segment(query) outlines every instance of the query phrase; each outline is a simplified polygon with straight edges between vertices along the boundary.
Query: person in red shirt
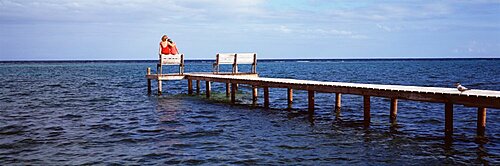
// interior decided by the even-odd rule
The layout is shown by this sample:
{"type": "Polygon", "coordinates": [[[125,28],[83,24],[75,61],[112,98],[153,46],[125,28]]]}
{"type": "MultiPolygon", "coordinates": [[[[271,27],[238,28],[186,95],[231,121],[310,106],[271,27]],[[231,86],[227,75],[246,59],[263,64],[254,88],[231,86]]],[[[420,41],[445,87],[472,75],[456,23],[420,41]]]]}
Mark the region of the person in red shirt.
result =
{"type": "Polygon", "coordinates": [[[161,39],[159,50],[159,55],[164,54],[168,55],[169,54],[178,54],[178,51],[175,43],[170,39],[169,39],[167,35],[163,35],[161,39]]]}

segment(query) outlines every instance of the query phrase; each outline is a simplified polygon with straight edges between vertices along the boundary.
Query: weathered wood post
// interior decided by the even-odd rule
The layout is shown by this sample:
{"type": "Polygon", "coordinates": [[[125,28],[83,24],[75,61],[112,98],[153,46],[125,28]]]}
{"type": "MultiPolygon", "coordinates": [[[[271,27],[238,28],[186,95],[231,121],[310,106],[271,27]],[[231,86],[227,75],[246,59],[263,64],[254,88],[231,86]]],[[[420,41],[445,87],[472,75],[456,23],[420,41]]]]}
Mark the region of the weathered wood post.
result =
{"type": "MultiPolygon", "coordinates": [[[[226,97],[229,97],[230,95],[230,83],[226,83],[226,97]]],[[[232,92],[231,91],[231,93],[232,93],[232,92]]]]}
{"type": "MultiPolygon", "coordinates": [[[[151,89],[151,79],[147,78],[147,90],[148,94],[151,94],[152,90],[151,89]]],[[[151,74],[151,70],[148,66],[147,71],[147,75],[150,75],[151,74]]]]}
{"type": "Polygon", "coordinates": [[[486,119],[486,108],[480,107],[478,108],[477,119],[477,137],[484,137],[485,135],[486,119]]]}
{"type": "Polygon", "coordinates": [[[188,79],[188,94],[191,95],[193,94],[192,80],[190,79],[188,79]]]}
{"type": "Polygon", "coordinates": [[[450,140],[452,139],[453,131],[453,103],[445,103],[445,138],[446,140],[450,140]]]}
{"type": "Polygon", "coordinates": [[[256,86],[254,84],[252,87],[252,105],[254,106],[258,105],[257,104],[258,90],[256,86]]]}
{"type": "Polygon", "coordinates": [[[335,109],[336,113],[340,113],[341,107],[341,93],[336,93],[335,96],[335,109]]]}
{"type": "Polygon", "coordinates": [[[269,108],[269,87],[265,86],[267,87],[263,87],[264,91],[264,106],[265,108],[269,108]]]}
{"type": "Polygon", "coordinates": [[[200,95],[200,80],[196,80],[196,91],[197,95],[200,95]]]}
{"type": "Polygon", "coordinates": [[[390,123],[392,124],[396,122],[397,115],[398,99],[394,98],[391,99],[390,112],[390,123]]]}
{"type": "Polygon", "coordinates": [[[369,127],[370,125],[370,118],[371,120],[370,113],[370,96],[366,95],[364,97],[363,95],[364,103],[364,125],[365,127],[369,127]]]}
{"type": "Polygon", "coordinates": [[[161,95],[162,93],[162,81],[158,79],[158,95],[161,95]]]}
{"type": "Polygon", "coordinates": [[[236,96],[236,87],[234,83],[232,84],[231,85],[231,95],[230,93],[231,97],[231,103],[234,104],[235,104],[236,96]]]}
{"type": "Polygon", "coordinates": [[[211,82],[210,81],[206,81],[206,98],[210,98],[211,90],[211,82]]]}
{"type": "Polygon", "coordinates": [[[313,114],[314,112],[315,105],[314,107],[315,102],[314,99],[315,91],[311,90],[308,90],[308,112],[309,114],[313,114]]]}
{"type": "Polygon", "coordinates": [[[288,109],[292,109],[293,99],[293,90],[292,88],[288,88],[287,98],[288,104],[288,109]]]}

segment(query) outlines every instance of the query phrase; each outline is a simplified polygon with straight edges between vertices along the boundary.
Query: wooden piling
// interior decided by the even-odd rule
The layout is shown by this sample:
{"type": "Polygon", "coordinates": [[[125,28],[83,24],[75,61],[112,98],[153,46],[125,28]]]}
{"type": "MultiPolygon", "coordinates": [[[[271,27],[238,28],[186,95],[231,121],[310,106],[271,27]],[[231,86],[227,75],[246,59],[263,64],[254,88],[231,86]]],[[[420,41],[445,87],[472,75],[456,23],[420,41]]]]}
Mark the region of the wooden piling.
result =
{"type": "Polygon", "coordinates": [[[341,93],[336,93],[335,96],[336,96],[335,99],[335,109],[336,113],[340,113],[341,107],[341,93]]]}
{"type": "Polygon", "coordinates": [[[269,87],[263,87],[264,93],[264,106],[265,108],[269,108],[269,87]]]}
{"type": "MultiPolygon", "coordinates": [[[[148,94],[151,94],[152,93],[151,86],[151,79],[148,78],[147,81],[147,90],[148,94]]],[[[147,75],[150,75],[151,74],[151,70],[148,66],[147,71],[147,75]]]]}
{"type": "Polygon", "coordinates": [[[236,96],[236,88],[235,84],[231,84],[230,88],[231,86],[230,96],[231,94],[231,103],[234,104],[235,104],[236,96]]]}
{"type": "Polygon", "coordinates": [[[484,137],[485,135],[486,119],[486,108],[482,107],[480,107],[478,108],[477,119],[477,137],[484,137]]]}
{"type": "Polygon", "coordinates": [[[191,95],[193,94],[192,80],[190,79],[188,79],[188,94],[191,95]]]}
{"type": "Polygon", "coordinates": [[[453,103],[445,103],[445,139],[450,140],[452,139],[453,131],[453,103]]]}
{"type": "Polygon", "coordinates": [[[398,99],[394,98],[391,99],[390,112],[390,123],[392,124],[396,122],[397,115],[398,99]]]}
{"type": "Polygon", "coordinates": [[[365,127],[369,127],[370,123],[370,118],[371,120],[370,113],[370,96],[366,95],[363,96],[364,102],[364,125],[365,127]]]}
{"type": "Polygon", "coordinates": [[[311,90],[308,90],[308,113],[313,114],[314,112],[314,107],[315,109],[314,104],[315,104],[314,99],[315,91],[311,90]]]}
{"type": "Polygon", "coordinates": [[[253,106],[256,106],[257,104],[258,90],[256,86],[252,86],[252,102],[253,106]]]}
{"type": "Polygon", "coordinates": [[[210,98],[211,92],[211,82],[210,81],[206,81],[206,98],[210,98]]]}
{"type": "Polygon", "coordinates": [[[292,109],[293,99],[293,90],[292,88],[288,88],[287,98],[288,104],[288,109],[292,109]]]}
{"type": "Polygon", "coordinates": [[[162,93],[162,81],[160,80],[158,80],[158,95],[161,95],[162,93]]]}
{"type": "Polygon", "coordinates": [[[230,83],[226,83],[226,97],[229,97],[231,95],[229,94],[233,92],[231,91],[230,93],[230,83]]]}
{"type": "Polygon", "coordinates": [[[196,91],[197,95],[200,95],[200,80],[196,80],[196,91]]]}

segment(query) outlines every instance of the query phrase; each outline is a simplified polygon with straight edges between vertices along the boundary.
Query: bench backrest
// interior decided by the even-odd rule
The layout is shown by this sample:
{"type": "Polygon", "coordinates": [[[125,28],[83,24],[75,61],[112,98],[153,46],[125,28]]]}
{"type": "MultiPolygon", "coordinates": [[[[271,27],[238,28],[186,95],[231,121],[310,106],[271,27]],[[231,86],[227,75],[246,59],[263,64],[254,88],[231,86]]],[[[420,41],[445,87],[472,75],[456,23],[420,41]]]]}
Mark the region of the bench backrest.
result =
{"type": "Polygon", "coordinates": [[[160,54],[160,64],[163,65],[178,65],[183,64],[183,54],[179,54],[171,55],[162,54],[161,56],[160,54]]]}
{"type": "Polygon", "coordinates": [[[160,57],[159,62],[157,65],[157,72],[160,76],[161,75],[163,71],[162,66],[165,65],[179,65],[179,73],[181,76],[184,72],[184,56],[183,54],[179,54],[171,55],[161,54],[160,57]]]}
{"type": "Polygon", "coordinates": [[[252,73],[256,73],[256,64],[257,62],[256,57],[256,53],[218,53],[216,56],[216,61],[214,64],[214,72],[217,73],[219,72],[219,65],[222,64],[231,64],[233,65],[233,69],[232,73],[238,73],[238,64],[251,64],[252,66],[252,73]]]}

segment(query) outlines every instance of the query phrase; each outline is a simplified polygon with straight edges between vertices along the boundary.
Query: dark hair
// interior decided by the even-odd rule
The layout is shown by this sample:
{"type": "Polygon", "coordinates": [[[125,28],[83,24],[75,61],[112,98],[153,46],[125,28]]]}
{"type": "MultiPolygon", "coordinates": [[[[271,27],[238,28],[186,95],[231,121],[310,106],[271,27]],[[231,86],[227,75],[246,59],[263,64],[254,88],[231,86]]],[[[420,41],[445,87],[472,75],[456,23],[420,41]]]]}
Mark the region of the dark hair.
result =
{"type": "Polygon", "coordinates": [[[167,35],[163,35],[161,39],[162,41],[166,41],[168,39],[167,35]]]}

